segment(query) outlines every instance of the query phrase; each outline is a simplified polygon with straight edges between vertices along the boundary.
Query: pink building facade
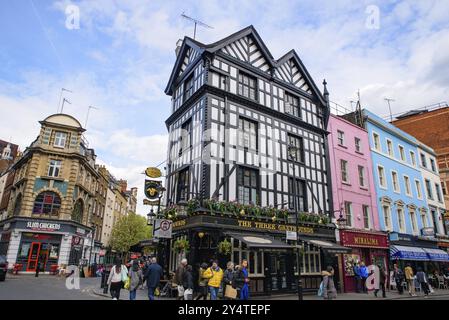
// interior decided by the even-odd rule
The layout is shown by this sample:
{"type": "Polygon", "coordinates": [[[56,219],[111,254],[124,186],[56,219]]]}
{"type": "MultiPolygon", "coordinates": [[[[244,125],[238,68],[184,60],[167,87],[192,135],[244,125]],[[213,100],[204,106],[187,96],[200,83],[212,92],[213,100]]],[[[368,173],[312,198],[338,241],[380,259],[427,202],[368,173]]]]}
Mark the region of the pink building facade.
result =
{"type": "Polygon", "coordinates": [[[332,178],[332,193],[334,209],[334,216],[337,220],[342,217],[346,219],[344,225],[340,226],[337,238],[341,245],[353,248],[351,254],[344,254],[339,257],[340,263],[339,277],[345,292],[357,291],[353,265],[359,262],[363,262],[367,265],[378,264],[388,267],[388,236],[380,230],[376,193],[374,183],[369,141],[367,131],[335,115],[331,115],[328,123],[329,139],[329,149],[332,178]]]}

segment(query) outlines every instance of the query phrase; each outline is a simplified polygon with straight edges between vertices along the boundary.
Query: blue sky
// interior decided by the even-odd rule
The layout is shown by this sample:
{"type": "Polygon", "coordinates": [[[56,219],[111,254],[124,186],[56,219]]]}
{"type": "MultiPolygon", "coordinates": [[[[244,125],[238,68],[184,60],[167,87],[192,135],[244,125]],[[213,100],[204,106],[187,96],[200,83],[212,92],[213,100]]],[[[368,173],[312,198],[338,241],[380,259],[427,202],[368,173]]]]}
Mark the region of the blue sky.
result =
{"type": "Polygon", "coordinates": [[[438,102],[448,100],[449,86],[449,0],[433,1],[311,1],[261,1],[199,1],[113,0],[79,1],[19,0],[0,2],[0,124],[0,139],[13,139],[23,150],[38,134],[39,120],[56,111],[61,87],[74,91],[64,95],[73,103],[65,106],[65,111],[77,117],[84,124],[88,105],[100,108],[92,111],[86,136],[101,162],[106,164],[117,177],[127,178],[131,184],[142,189],[143,177],[140,173],[146,166],[157,164],[165,159],[167,140],[164,121],[169,116],[170,100],[163,92],[175,59],[175,44],[178,39],[193,33],[193,26],[179,16],[182,12],[200,19],[213,26],[213,29],[198,28],[197,39],[208,44],[251,24],[255,26],[276,59],[294,47],[320,88],[323,77],[327,80],[332,100],[347,107],[359,88],[363,105],[383,116],[388,110],[383,97],[393,98],[393,113],[438,102]],[[80,9],[80,29],[66,29],[66,7],[74,4],[80,9]],[[369,28],[366,24],[373,6],[379,10],[379,28],[369,28]]]}

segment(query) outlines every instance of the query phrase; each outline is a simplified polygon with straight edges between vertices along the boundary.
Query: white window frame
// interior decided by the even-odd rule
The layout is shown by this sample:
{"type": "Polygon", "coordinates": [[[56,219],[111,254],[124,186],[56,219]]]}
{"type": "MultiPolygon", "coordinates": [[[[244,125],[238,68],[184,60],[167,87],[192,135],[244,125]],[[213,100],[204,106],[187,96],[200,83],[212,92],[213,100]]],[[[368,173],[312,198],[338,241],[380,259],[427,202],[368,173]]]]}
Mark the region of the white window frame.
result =
{"type": "Polygon", "coordinates": [[[359,185],[361,188],[365,188],[367,187],[366,183],[366,179],[365,168],[364,166],[358,165],[357,172],[358,170],[359,185]],[[359,170],[362,169],[361,171],[359,170]],[[361,175],[359,174],[362,173],[361,175]]]}
{"type": "Polygon", "coordinates": [[[427,158],[425,153],[421,152],[419,152],[419,155],[420,165],[425,168],[429,168],[427,166],[427,158]],[[422,160],[423,159],[422,156],[424,156],[424,164],[422,160]]]}
{"type": "Polygon", "coordinates": [[[419,231],[418,225],[416,217],[416,210],[414,209],[409,209],[409,211],[411,226],[412,234],[417,235],[419,231]]]}
{"type": "MultiPolygon", "coordinates": [[[[249,265],[250,261],[250,252],[253,250],[247,249],[243,249],[242,243],[241,241],[237,239],[231,238],[231,259],[234,259],[234,253],[238,253],[238,261],[233,261],[236,265],[241,263],[242,259],[246,259],[249,265]],[[234,247],[234,241],[238,241],[238,248],[234,247]],[[245,253],[246,257],[244,258],[243,257],[242,253],[245,253]]],[[[261,254],[261,273],[257,273],[259,261],[258,260],[258,256],[256,251],[254,251],[254,271],[256,272],[250,273],[250,268],[248,267],[249,276],[257,277],[262,276],[264,276],[264,268],[265,270],[264,261],[264,257],[263,259],[264,253],[262,249],[261,254]]]]}
{"type": "Polygon", "coordinates": [[[400,145],[398,145],[399,154],[400,158],[401,161],[406,162],[406,159],[405,150],[404,146],[400,145]]]}
{"type": "Polygon", "coordinates": [[[403,233],[407,232],[406,231],[406,222],[405,218],[404,209],[402,206],[398,206],[397,210],[398,222],[399,231],[403,233]],[[402,219],[402,223],[401,225],[401,221],[402,219]]]}
{"type": "Polygon", "coordinates": [[[388,138],[384,139],[386,140],[386,150],[389,157],[394,158],[394,145],[392,140],[388,138]],[[388,147],[391,146],[391,148],[388,147]],[[390,152],[391,150],[391,154],[390,152]]]}
{"type": "Polygon", "coordinates": [[[430,179],[426,179],[424,180],[425,186],[425,190],[427,198],[431,200],[434,200],[432,186],[432,181],[430,179]],[[429,191],[427,187],[429,184],[430,192],[429,194],[429,191]],[[428,181],[428,185],[427,183],[428,181]]]}
{"type": "Polygon", "coordinates": [[[370,214],[371,214],[370,206],[368,205],[362,205],[362,213],[363,225],[365,230],[370,230],[372,225],[371,218],[370,214]],[[368,225],[366,228],[365,224],[365,216],[367,217],[368,225]],[[366,208],[366,213],[365,211],[366,208]]]}
{"type": "Polygon", "coordinates": [[[415,180],[415,187],[417,194],[417,198],[421,200],[423,199],[422,190],[420,182],[420,180],[416,179],[415,180]]]}
{"type": "Polygon", "coordinates": [[[360,138],[356,137],[354,138],[355,150],[358,153],[363,153],[362,148],[362,142],[360,138]]]}
{"type": "Polygon", "coordinates": [[[344,201],[345,219],[347,220],[346,225],[349,227],[353,227],[354,225],[354,218],[353,211],[352,202],[348,201],[344,201]],[[349,208],[349,212],[345,209],[349,208]]]}
{"type": "Polygon", "coordinates": [[[391,175],[393,190],[396,193],[400,193],[401,191],[399,180],[399,176],[397,171],[395,170],[391,170],[391,175]],[[396,177],[396,179],[393,178],[396,177]]]}
{"type": "Polygon", "coordinates": [[[340,160],[340,164],[341,178],[342,182],[346,184],[350,184],[349,168],[349,164],[347,160],[341,159],[340,160]],[[346,179],[344,179],[344,176],[346,176],[346,179]],[[342,165],[345,164],[345,166],[342,165]]]}
{"type": "Polygon", "coordinates": [[[442,193],[441,188],[439,183],[435,182],[434,185],[435,185],[436,193],[435,191],[436,195],[437,201],[441,203],[443,202],[443,198],[444,198],[442,193]]]}
{"type": "Polygon", "coordinates": [[[416,156],[415,152],[410,150],[411,165],[414,167],[416,167],[416,156]]]}
{"type": "Polygon", "coordinates": [[[430,169],[433,173],[437,173],[437,167],[435,159],[431,158],[430,159],[430,169]]]}
{"type": "Polygon", "coordinates": [[[420,214],[422,225],[423,228],[427,228],[428,226],[427,216],[427,212],[425,211],[421,211],[420,209],[420,214]]]}
{"type": "Polygon", "coordinates": [[[373,148],[378,151],[381,152],[382,150],[381,151],[380,135],[378,133],[374,132],[372,133],[373,137],[373,148]],[[376,146],[377,143],[377,148],[376,146]]]}
{"type": "Polygon", "coordinates": [[[339,130],[337,130],[337,142],[339,146],[345,146],[345,133],[343,131],[339,130]],[[340,141],[341,139],[341,143],[340,141]]]}
{"type": "Polygon", "coordinates": [[[382,206],[382,212],[384,216],[383,218],[385,226],[385,229],[389,231],[392,231],[393,229],[391,213],[391,204],[387,203],[383,203],[382,206]],[[388,216],[385,215],[385,207],[389,208],[388,209],[388,216]],[[386,221],[387,222],[388,220],[388,225],[387,225],[386,221]]]}
{"type": "Polygon", "coordinates": [[[62,161],[60,160],[55,159],[51,159],[49,165],[47,173],[49,177],[54,177],[56,178],[60,176],[61,171],[62,161]]]}
{"type": "Polygon", "coordinates": [[[385,168],[383,166],[379,165],[377,166],[378,180],[378,181],[380,188],[385,189],[387,189],[388,186],[386,177],[385,168]],[[381,183],[381,175],[384,182],[384,184],[381,183]],[[382,169],[383,175],[380,174],[380,170],[378,169],[382,169]]]}
{"type": "Polygon", "coordinates": [[[404,180],[405,190],[406,195],[412,197],[412,191],[411,187],[410,178],[408,175],[403,175],[404,180]]]}
{"type": "Polygon", "coordinates": [[[53,146],[57,148],[65,148],[66,143],[68,134],[65,132],[59,131],[55,131],[54,140],[53,146]]]}

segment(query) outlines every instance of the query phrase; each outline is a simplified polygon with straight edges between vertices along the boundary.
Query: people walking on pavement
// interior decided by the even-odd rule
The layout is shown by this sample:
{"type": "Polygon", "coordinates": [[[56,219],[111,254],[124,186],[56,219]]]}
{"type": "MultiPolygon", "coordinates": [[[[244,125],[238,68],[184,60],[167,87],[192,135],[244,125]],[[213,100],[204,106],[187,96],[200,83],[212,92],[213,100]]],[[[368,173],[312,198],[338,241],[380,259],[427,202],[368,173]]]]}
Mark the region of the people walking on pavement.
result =
{"type": "Polygon", "coordinates": [[[129,271],[128,275],[130,279],[130,285],[129,289],[130,293],[129,299],[132,300],[136,300],[137,291],[138,287],[142,284],[143,280],[143,274],[141,269],[140,268],[138,260],[134,260],[132,266],[129,271]]]}
{"type": "Polygon", "coordinates": [[[42,268],[42,264],[41,260],[38,260],[36,264],[35,278],[36,277],[40,276],[39,275],[40,269],[42,268]]]}
{"type": "Polygon", "coordinates": [[[207,278],[208,280],[208,284],[210,295],[210,299],[213,300],[217,300],[219,290],[223,277],[223,271],[218,265],[218,264],[217,260],[213,261],[211,267],[210,267],[204,272],[203,277],[207,278]]]}
{"type": "Polygon", "coordinates": [[[417,269],[416,278],[418,283],[420,284],[421,290],[424,294],[426,299],[428,296],[430,291],[427,277],[425,273],[421,267],[418,267],[417,269]]]}
{"type": "Polygon", "coordinates": [[[110,288],[110,293],[113,300],[119,300],[121,288],[122,288],[124,283],[127,279],[128,270],[127,270],[126,266],[124,266],[119,258],[117,258],[115,262],[115,264],[111,269],[108,280],[108,285],[110,288]]]}
{"type": "Polygon", "coordinates": [[[204,273],[207,269],[208,267],[207,263],[202,263],[199,270],[198,284],[199,286],[199,293],[195,300],[200,300],[202,297],[204,301],[205,299],[206,301],[208,294],[208,279],[204,277],[204,273]]]}
{"type": "Polygon", "coordinates": [[[364,261],[360,262],[360,272],[361,282],[362,292],[367,293],[368,293],[367,290],[366,282],[368,277],[369,276],[367,266],[366,268],[364,261]]]}
{"type": "Polygon", "coordinates": [[[414,273],[412,268],[410,264],[407,264],[406,268],[404,269],[405,277],[407,282],[409,294],[412,296],[416,296],[414,282],[414,273]]]}
{"type": "Polygon", "coordinates": [[[377,265],[377,266],[379,270],[379,288],[375,289],[374,292],[375,297],[377,298],[377,293],[378,295],[379,290],[382,290],[382,297],[385,298],[386,298],[386,283],[387,275],[385,270],[382,265],[377,265]]]}
{"type": "Polygon", "coordinates": [[[163,275],[163,271],[161,266],[157,263],[157,260],[154,256],[151,260],[151,263],[148,268],[144,276],[146,279],[148,290],[148,296],[149,300],[154,300],[155,293],[156,287],[157,289],[160,285],[160,280],[163,275]]]}
{"type": "Polygon", "coordinates": [[[183,258],[185,259],[182,259],[180,264],[177,269],[175,273],[175,281],[177,285],[177,289],[178,293],[177,300],[182,300],[184,297],[184,288],[182,284],[183,279],[183,275],[185,271],[185,269],[188,263],[187,259],[183,258]]]}
{"type": "Polygon", "coordinates": [[[248,271],[248,261],[246,260],[242,260],[241,264],[238,266],[235,275],[235,283],[238,294],[239,299],[242,300],[248,300],[250,292],[249,291],[249,280],[250,282],[248,271]]]}
{"type": "Polygon", "coordinates": [[[360,272],[359,261],[356,261],[353,266],[353,270],[354,276],[355,281],[356,293],[360,293],[361,289],[361,279],[360,272]]]}
{"type": "Polygon", "coordinates": [[[193,290],[194,286],[192,270],[193,270],[191,265],[187,265],[183,274],[183,279],[182,284],[184,291],[184,300],[193,300],[193,290]]]}
{"type": "MultiPolygon", "coordinates": [[[[232,299],[227,291],[233,291],[231,290],[235,288],[234,278],[235,279],[234,263],[230,260],[227,264],[227,268],[224,272],[223,281],[223,287],[222,285],[223,291],[223,297],[225,300],[232,299]]],[[[234,293],[235,295],[235,290],[234,293]]]]}
{"type": "Polygon", "coordinates": [[[323,280],[323,298],[326,300],[330,300],[335,299],[337,298],[337,294],[333,278],[334,274],[334,269],[330,266],[328,266],[326,270],[322,272],[323,280]]]}
{"type": "Polygon", "coordinates": [[[396,284],[396,287],[398,291],[398,293],[402,295],[403,293],[403,288],[402,284],[404,279],[404,275],[403,271],[399,268],[397,264],[394,264],[393,275],[394,280],[396,284]]]}

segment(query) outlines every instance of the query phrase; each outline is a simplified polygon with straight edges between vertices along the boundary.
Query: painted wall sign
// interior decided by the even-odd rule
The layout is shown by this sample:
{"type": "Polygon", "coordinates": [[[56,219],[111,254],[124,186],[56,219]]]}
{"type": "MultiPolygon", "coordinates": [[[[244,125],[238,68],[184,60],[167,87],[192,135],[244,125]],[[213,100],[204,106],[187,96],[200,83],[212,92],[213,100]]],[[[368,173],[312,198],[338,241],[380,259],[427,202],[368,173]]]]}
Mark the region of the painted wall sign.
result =
{"type": "Polygon", "coordinates": [[[162,175],[161,170],[155,167],[148,167],[145,171],[145,173],[148,177],[153,178],[160,178],[162,175]]]}
{"type": "Polygon", "coordinates": [[[61,229],[61,225],[58,223],[41,222],[33,221],[28,221],[25,228],[37,231],[57,231],[61,229]]]}

